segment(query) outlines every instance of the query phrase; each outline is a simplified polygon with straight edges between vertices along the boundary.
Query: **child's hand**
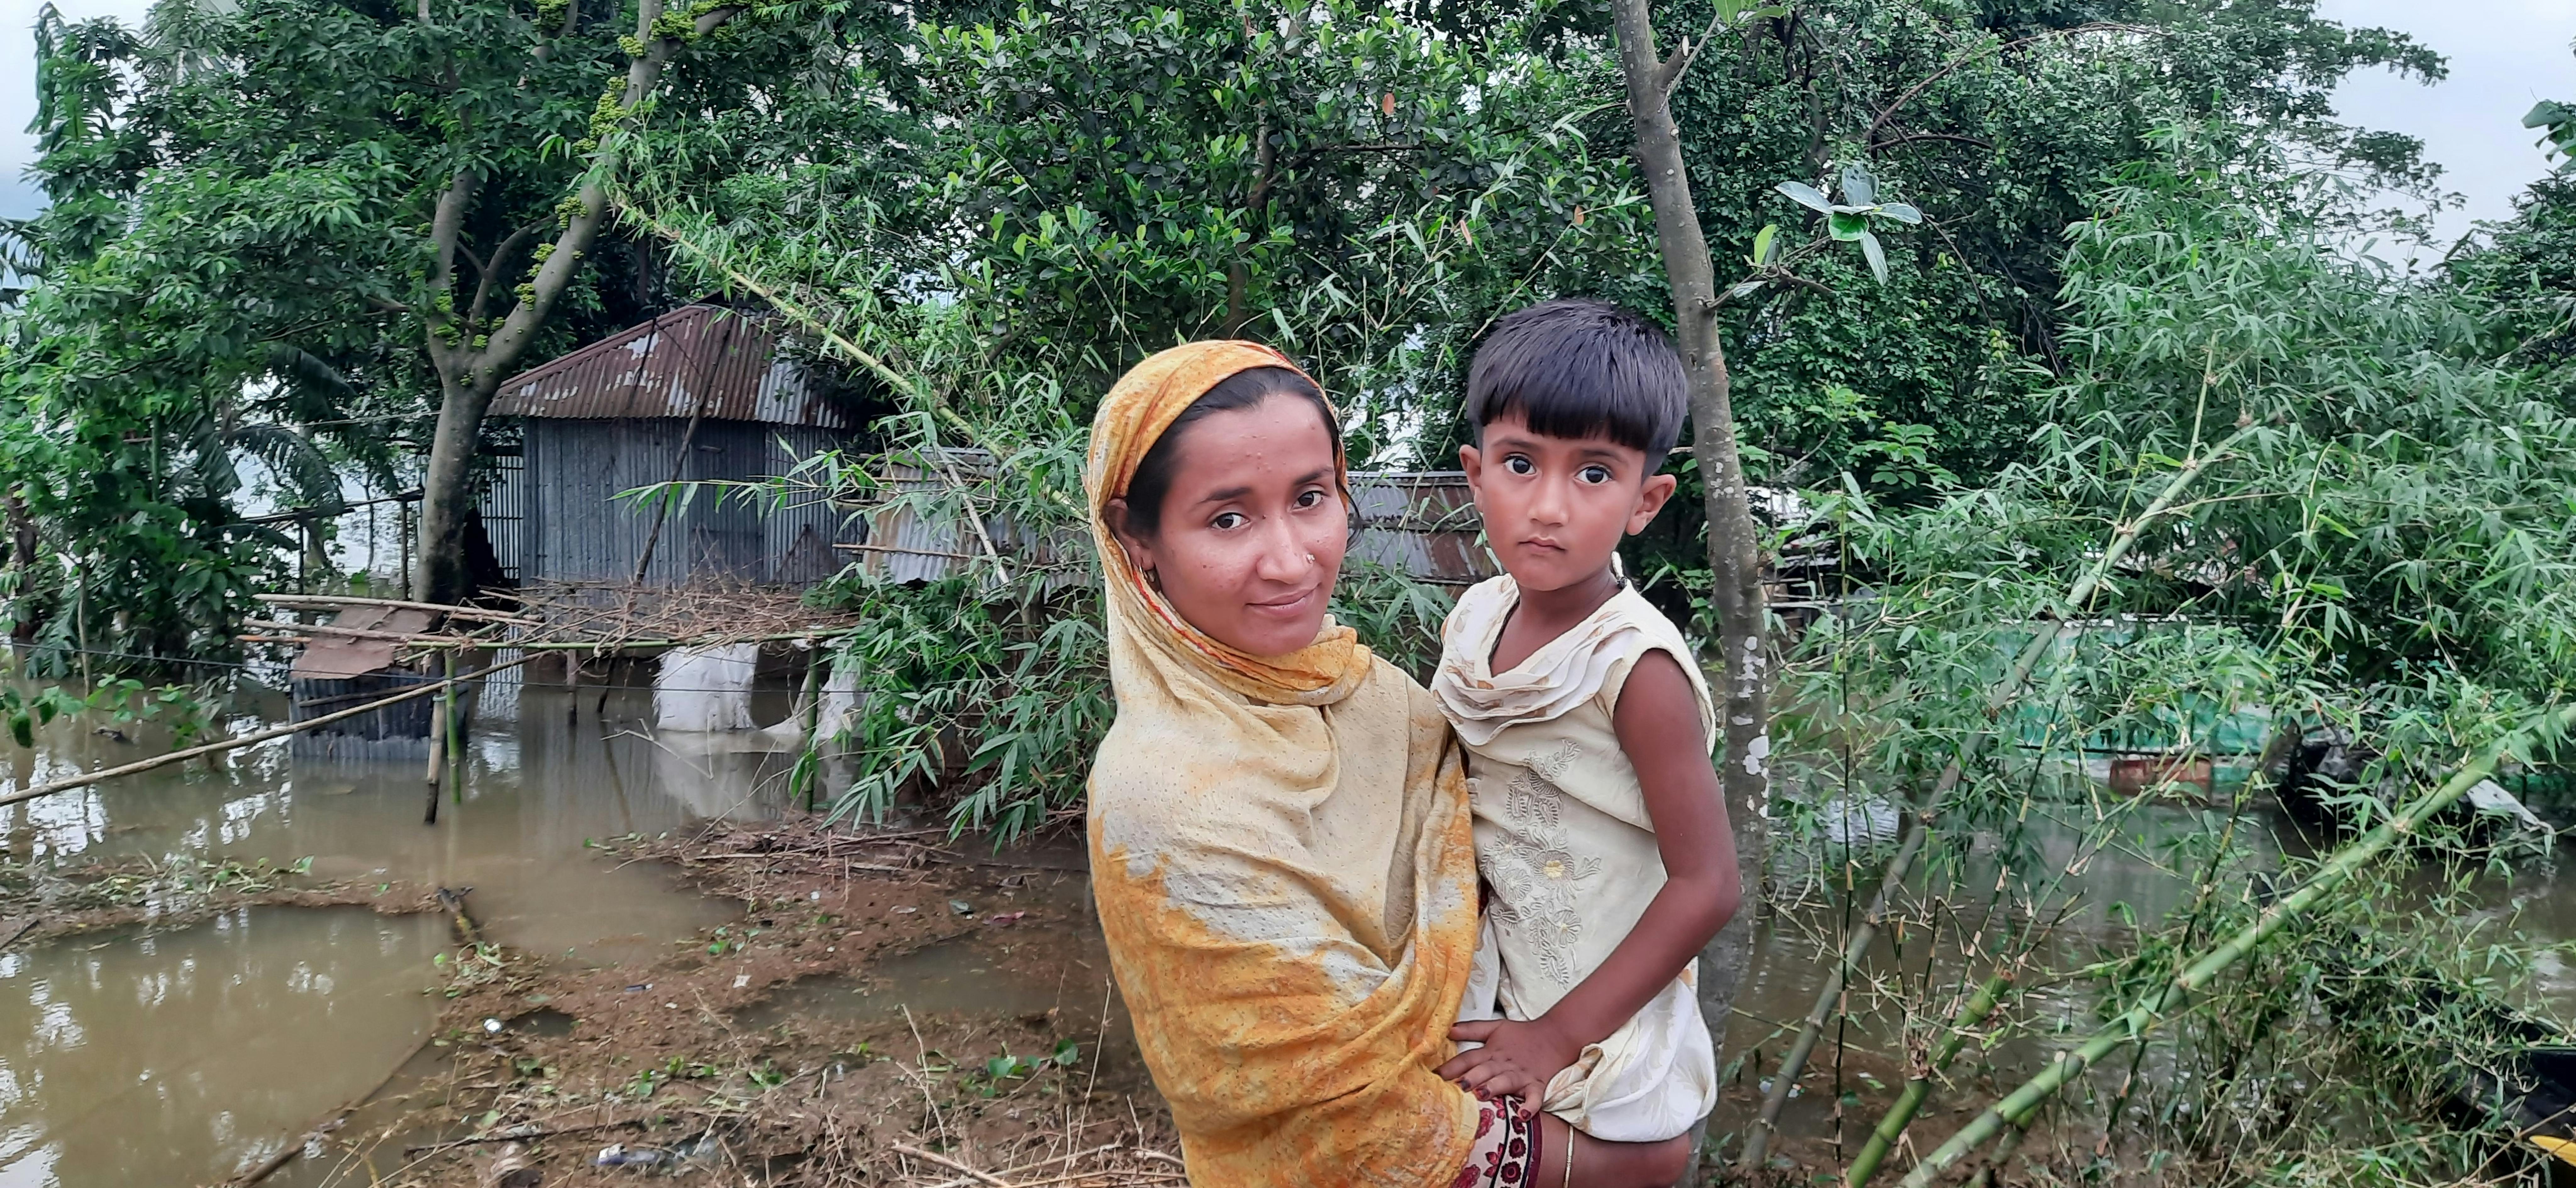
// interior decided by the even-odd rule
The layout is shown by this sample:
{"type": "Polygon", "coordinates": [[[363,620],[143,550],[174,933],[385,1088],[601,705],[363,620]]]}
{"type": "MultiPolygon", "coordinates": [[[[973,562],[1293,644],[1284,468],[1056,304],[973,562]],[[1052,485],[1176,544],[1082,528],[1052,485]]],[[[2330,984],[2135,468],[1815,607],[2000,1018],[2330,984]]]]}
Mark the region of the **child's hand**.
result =
{"type": "Polygon", "coordinates": [[[1489,1020],[1456,1023],[1449,1033],[1452,1040],[1480,1042],[1483,1046],[1460,1054],[1436,1070],[1439,1076],[1450,1079],[1482,1099],[1517,1095],[1534,1111],[1554,1075],[1575,1062],[1584,1048],[1541,1019],[1533,1021],[1489,1020]]]}

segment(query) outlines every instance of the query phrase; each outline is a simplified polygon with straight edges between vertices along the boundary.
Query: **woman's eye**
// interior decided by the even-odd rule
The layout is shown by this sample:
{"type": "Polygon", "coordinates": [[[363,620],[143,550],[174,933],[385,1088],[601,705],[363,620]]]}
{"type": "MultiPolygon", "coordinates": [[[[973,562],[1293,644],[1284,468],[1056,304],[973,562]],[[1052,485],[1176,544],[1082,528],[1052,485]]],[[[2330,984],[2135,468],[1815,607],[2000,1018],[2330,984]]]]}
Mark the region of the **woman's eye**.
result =
{"type": "Polygon", "coordinates": [[[1535,472],[1535,465],[1530,459],[1523,455],[1514,454],[1507,457],[1504,461],[1505,468],[1514,474],[1526,476],[1535,472]]]}
{"type": "Polygon", "coordinates": [[[1300,509],[1310,509],[1320,505],[1324,498],[1324,493],[1320,490],[1310,490],[1297,495],[1295,506],[1300,509]]]}
{"type": "Polygon", "coordinates": [[[1604,467],[1596,464],[1586,466],[1579,472],[1578,476],[1583,482],[1596,485],[1609,482],[1612,477],[1609,471],[1604,467]]]}
{"type": "Polygon", "coordinates": [[[1231,531],[1248,523],[1247,517],[1237,512],[1225,512],[1219,514],[1210,521],[1210,527],[1218,531],[1231,531]]]}

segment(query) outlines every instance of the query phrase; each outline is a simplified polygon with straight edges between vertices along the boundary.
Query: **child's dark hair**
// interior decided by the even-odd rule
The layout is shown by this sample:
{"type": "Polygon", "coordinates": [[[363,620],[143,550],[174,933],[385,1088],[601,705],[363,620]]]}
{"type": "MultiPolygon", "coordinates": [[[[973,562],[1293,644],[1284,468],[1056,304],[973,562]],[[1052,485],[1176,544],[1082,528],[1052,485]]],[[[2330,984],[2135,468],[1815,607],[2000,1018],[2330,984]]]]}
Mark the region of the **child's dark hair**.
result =
{"type": "Polygon", "coordinates": [[[1168,497],[1178,460],[1177,447],[1186,429],[1211,413],[1252,408],[1274,395],[1296,396],[1310,402],[1322,418],[1327,434],[1339,443],[1337,418],[1317,386],[1292,369],[1272,366],[1242,370],[1215,385],[1182,411],[1147,451],[1127,485],[1123,531],[1137,539],[1150,540],[1159,535],[1164,504],[1168,497]]]}
{"type": "Polygon", "coordinates": [[[1657,471],[1676,443],[1688,405],[1687,379],[1681,360],[1662,330],[1648,319],[1613,303],[1570,298],[1546,301],[1503,316],[1475,353],[1468,379],[1464,410],[1480,441],[1487,424],[1517,412],[1535,434],[1570,439],[1601,437],[1646,454],[1648,475],[1657,471]]]}

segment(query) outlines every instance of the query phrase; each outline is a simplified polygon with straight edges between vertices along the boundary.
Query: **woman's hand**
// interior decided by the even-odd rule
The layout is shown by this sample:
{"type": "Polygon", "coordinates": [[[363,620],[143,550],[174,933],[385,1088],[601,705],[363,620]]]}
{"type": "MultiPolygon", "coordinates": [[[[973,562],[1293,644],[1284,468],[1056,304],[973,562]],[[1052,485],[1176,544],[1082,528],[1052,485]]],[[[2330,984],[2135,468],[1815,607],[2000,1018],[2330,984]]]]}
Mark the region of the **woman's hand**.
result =
{"type": "Polygon", "coordinates": [[[1531,1111],[1538,1109],[1550,1079],[1580,1058],[1583,1047],[1543,1019],[1530,1021],[1492,1020],[1460,1022],[1448,1032],[1452,1040],[1480,1042],[1483,1046],[1461,1053],[1436,1071],[1482,1099],[1509,1096],[1519,1096],[1531,1111]]]}

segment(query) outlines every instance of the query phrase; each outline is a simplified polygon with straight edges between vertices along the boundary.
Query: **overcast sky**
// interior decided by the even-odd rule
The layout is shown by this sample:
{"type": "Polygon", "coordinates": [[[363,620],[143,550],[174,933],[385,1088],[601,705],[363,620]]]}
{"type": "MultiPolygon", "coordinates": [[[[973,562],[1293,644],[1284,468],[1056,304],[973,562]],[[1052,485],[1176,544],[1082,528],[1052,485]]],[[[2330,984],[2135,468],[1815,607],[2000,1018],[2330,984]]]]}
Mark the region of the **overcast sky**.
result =
{"type": "MultiPolygon", "coordinates": [[[[2504,218],[2521,188],[2548,168],[2532,133],[2519,127],[2519,118],[2542,97],[2576,102],[2576,57],[2569,50],[2576,33],[2576,0],[2320,0],[2324,15],[2347,23],[2387,26],[2412,33],[2449,59],[2450,76],[2431,88],[2378,71],[2352,79],[2338,91],[2339,106],[2350,121],[2418,136],[2445,171],[2445,187],[2462,195],[2463,206],[2442,216],[2438,224],[2447,238],[2466,232],[2470,220],[2504,218]]],[[[36,210],[39,196],[22,178],[33,155],[33,138],[23,130],[34,116],[32,26],[41,0],[0,0],[0,216],[21,217],[36,210]]],[[[104,15],[139,21],[150,0],[56,0],[75,19],[104,15]]]]}

